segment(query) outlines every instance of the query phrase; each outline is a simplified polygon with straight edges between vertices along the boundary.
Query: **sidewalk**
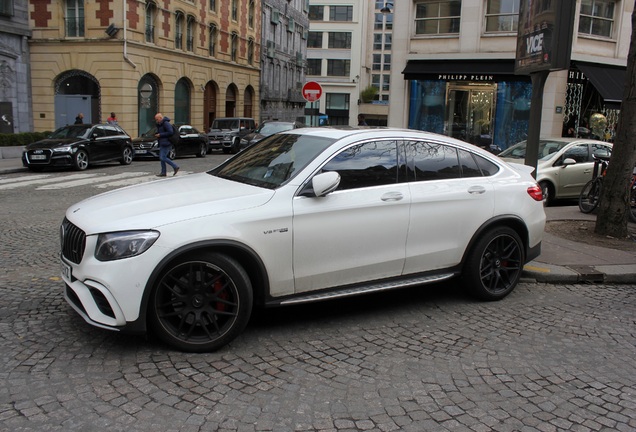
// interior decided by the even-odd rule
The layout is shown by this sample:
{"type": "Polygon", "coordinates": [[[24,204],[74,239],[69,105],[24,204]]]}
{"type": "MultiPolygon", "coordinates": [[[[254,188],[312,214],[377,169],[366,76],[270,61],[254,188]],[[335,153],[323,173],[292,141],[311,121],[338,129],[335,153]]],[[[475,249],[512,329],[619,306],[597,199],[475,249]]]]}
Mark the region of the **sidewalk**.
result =
{"type": "MultiPolygon", "coordinates": [[[[578,243],[546,233],[545,232],[542,245],[542,252],[540,256],[525,266],[522,280],[528,282],[532,281],[550,283],[617,283],[636,284],[636,252],[628,252],[578,243]]],[[[582,214],[576,205],[546,208],[547,220],[595,220],[595,214],[582,214]]],[[[0,158],[0,174],[11,173],[30,172],[22,166],[19,156],[15,158],[0,158]]]]}

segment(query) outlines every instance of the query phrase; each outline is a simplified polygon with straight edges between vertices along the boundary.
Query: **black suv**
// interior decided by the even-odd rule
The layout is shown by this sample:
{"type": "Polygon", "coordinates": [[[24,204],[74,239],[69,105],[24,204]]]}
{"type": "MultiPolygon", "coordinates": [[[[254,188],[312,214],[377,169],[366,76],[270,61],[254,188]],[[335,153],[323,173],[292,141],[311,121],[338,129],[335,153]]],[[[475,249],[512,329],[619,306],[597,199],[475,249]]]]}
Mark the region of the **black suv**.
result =
{"type": "Polygon", "coordinates": [[[69,125],[58,129],[46,139],[27,145],[22,156],[23,165],[33,171],[38,171],[48,167],[72,167],[78,170],[84,170],[91,164],[114,161],[118,161],[124,165],[129,165],[133,159],[133,149],[130,136],[119,126],[107,124],[81,124],[79,125],[69,125]]]}
{"type": "Polygon", "coordinates": [[[254,118],[238,117],[230,117],[226,118],[219,118],[214,120],[208,133],[209,145],[210,150],[222,149],[224,153],[237,153],[241,148],[241,138],[248,134],[253,133],[256,129],[256,124],[254,118]]]}

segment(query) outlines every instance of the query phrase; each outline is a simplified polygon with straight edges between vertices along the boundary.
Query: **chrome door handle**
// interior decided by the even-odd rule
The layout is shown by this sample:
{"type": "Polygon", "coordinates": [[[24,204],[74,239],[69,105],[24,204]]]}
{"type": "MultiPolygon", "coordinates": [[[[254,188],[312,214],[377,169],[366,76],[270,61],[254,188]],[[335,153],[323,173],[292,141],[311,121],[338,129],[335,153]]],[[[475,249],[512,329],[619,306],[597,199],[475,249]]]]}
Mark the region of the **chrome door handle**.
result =
{"type": "Polygon", "coordinates": [[[473,194],[482,194],[486,192],[486,188],[482,186],[472,186],[468,189],[468,193],[473,194]]]}
{"type": "Polygon", "coordinates": [[[403,194],[399,192],[388,192],[381,196],[381,200],[384,201],[398,201],[403,199],[403,194]]]}

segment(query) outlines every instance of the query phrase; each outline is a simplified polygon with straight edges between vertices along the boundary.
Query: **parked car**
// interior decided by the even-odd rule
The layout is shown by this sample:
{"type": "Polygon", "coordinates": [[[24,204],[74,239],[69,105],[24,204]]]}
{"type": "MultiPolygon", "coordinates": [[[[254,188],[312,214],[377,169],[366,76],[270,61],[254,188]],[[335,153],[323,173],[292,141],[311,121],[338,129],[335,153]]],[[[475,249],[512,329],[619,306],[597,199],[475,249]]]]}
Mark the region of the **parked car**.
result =
{"type": "MultiPolygon", "coordinates": [[[[612,144],[602,141],[574,138],[552,138],[540,139],[539,146],[536,178],[543,191],[544,205],[550,205],[555,199],[567,199],[578,198],[583,187],[592,177],[594,165],[593,153],[611,155],[612,144]]],[[[503,151],[498,156],[506,161],[521,163],[525,160],[527,141],[522,141],[503,151]]]]}
{"type": "Polygon", "coordinates": [[[218,349],[237,337],[247,324],[254,306],[278,306],[323,300],[437,282],[461,276],[460,282],[479,299],[498,300],[509,294],[518,283],[524,264],[539,255],[546,217],[540,189],[527,166],[507,163],[486,151],[449,137],[411,130],[332,128],[297,129],[275,134],[250,147],[210,171],[127,187],[90,198],[68,208],[61,229],[61,266],[66,300],[88,323],[106,329],[143,333],[151,330],[169,344],[184,351],[208,351],[218,349]]]}
{"type": "MultiPolygon", "coordinates": [[[[180,125],[175,127],[179,135],[178,143],[172,146],[171,150],[168,156],[170,159],[190,155],[194,155],[198,157],[205,157],[208,150],[208,140],[206,135],[201,133],[195,128],[189,125],[180,125]]],[[[159,158],[159,146],[157,138],[155,136],[157,130],[155,126],[140,136],[132,140],[135,158],[159,158]]]]}
{"type": "Polygon", "coordinates": [[[264,138],[273,134],[293,129],[306,127],[306,125],[297,121],[290,122],[280,121],[263,121],[257,129],[252,133],[246,135],[241,139],[240,144],[241,149],[245,148],[258,142],[264,138]]]}
{"type": "Polygon", "coordinates": [[[239,117],[233,117],[231,118],[219,118],[214,120],[208,132],[209,146],[209,150],[221,150],[225,153],[237,153],[241,148],[241,139],[256,130],[256,124],[253,118],[239,117]]]}
{"type": "Polygon", "coordinates": [[[128,165],[133,161],[133,149],[130,136],[118,125],[100,124],[80,124],[64,126],[56,130],[48,138],[27,145],[22,155],[22,165],[33,171],[39,171],[48,167],[72,167],[78,170],[85,170],[90,165],[118,160],[121,164],[128,165]]]}

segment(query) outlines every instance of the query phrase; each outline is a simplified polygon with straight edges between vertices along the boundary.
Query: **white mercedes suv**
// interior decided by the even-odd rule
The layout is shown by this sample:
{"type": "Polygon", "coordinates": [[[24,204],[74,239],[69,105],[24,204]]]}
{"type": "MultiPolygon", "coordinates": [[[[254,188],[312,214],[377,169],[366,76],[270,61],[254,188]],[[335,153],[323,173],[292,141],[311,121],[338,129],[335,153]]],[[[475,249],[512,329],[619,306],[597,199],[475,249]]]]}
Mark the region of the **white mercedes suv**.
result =
{"type": "Polygon", "coordinates": [[[211,351],[226,345],[242,332],[254,307],[306,302],[427,284],[456,277],[471,293],[484,300],[499,300],[516,287],[524,264],[539,255],[545,222],[541,190],[531,175],[532,168],[508,163],[474,146],[444,136],[402,129],[305,128],[272,135],[208,172],[177,177],[115,190],[81,201],[68,209],[61,227],[61,265],[67,302],[90,324],[107,329],[139,333],[151,331],[173,347],[186,351],[211,351]]]}

